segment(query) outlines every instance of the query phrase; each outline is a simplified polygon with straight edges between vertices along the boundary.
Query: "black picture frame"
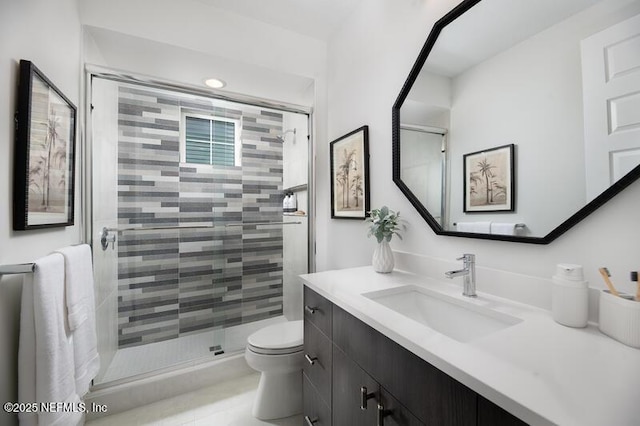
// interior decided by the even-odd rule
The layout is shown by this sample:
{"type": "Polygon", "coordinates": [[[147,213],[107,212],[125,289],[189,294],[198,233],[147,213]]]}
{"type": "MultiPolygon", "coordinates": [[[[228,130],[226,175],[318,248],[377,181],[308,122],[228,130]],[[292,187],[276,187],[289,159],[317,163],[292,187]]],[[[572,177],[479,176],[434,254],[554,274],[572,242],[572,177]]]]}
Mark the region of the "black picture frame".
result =
{"type": "Polygon", "coordinates": [[[463,209],[465,213],[506,212],[515,212],[515,144],[509,144],[463,155],[463,209]]]}
{"type": "Polygon", "coordinates": [[[74,222],[75,160],[75,146],[77,111],[75,106],[30,60],[20,60],[20,66],[15,136],[14,163],[13,220],[13,230],[26,230],[55,227],[73,226],[74,222]]]}
{"type": "Polygon", "coordinates": [[[368,126],[365,125],[338,138],[330,143],[331,206],[331,219],[350,219],[363,220],[368,216],[370,209],[369,164],[369,144],[368,137],[369,133],[368,126]]]}

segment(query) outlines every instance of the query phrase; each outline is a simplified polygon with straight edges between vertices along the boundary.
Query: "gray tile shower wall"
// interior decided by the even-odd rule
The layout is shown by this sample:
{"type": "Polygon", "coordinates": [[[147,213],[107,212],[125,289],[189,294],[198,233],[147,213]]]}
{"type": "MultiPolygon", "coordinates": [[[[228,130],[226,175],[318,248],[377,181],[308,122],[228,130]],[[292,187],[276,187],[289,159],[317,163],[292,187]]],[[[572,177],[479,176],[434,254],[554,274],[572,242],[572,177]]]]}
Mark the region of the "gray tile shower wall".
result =
{"type": "Polygon", "coordinates": [[[249,106],[214,106],[215,101],[191,95],[138,87],[122,84],[119,89],[118,142],[118,222],[120,227],[211,225],[211,229],[122,232],[119,236],[118,253],[118,327],[120,348],[160,341],[215,328],[221,328],[281,315],[283,308],[283,234],[281,225],[232,227],[226,225],[242,222],[282,222],[282,195],[283,157],[282,145],[274,136],[282,132],[282,114],[249,106]],[[242,120],[242,159],[239,167],[186,164],[180,162],[180,108],[213,113],[218,116],[242,120]]]}

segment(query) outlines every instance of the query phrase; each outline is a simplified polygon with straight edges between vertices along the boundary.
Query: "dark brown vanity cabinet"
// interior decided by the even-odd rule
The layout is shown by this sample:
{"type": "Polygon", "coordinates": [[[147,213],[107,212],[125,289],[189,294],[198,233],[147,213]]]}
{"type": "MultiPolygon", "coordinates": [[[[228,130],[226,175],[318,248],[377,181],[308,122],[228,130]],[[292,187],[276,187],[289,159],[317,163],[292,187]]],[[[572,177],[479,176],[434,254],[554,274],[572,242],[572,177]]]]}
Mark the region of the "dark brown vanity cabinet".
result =
{"type": "Polygon", "coordinates": [[[327,426],[332,425],[331,399],[332,389],[332,372],[333,368],[332,357],[332,311],[333,303],[304,286],[304,354],[305,358],[303,369],[303,409],[304,422],[305,426],[327,426]]]}
{"type": "Polygon", "coordinates": [[[449,425],[512,426],[521,426],[526,424],[364,323],[305,286],[305,332],[304,407],[305,425],[364,426],[384,425],[389,426],[449,425]]]}

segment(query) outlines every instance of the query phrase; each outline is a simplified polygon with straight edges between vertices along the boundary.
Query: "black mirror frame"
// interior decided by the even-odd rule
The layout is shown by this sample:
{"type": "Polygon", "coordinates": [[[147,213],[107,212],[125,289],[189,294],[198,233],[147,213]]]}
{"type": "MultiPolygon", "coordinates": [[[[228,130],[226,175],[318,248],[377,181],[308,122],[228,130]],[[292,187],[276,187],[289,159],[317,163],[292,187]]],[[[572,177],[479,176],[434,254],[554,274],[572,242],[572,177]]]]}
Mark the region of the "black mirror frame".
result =
{"type": "Polygon", "coordinates": [[[392,108],[392,157],[393,181],[437,235],[526,243],[535,244],[549,244],[596,210],[624,189],[640,178],[640,164],[563,222],[544,237],[534,237],[468,233],[453,231],[445,231],[407,186],[401,179],[400,172],[400,109],[421,71],[424,64],[440,34],[443,29],[482,0],[464,0],[435,23],[412,68],[392,108]]]}

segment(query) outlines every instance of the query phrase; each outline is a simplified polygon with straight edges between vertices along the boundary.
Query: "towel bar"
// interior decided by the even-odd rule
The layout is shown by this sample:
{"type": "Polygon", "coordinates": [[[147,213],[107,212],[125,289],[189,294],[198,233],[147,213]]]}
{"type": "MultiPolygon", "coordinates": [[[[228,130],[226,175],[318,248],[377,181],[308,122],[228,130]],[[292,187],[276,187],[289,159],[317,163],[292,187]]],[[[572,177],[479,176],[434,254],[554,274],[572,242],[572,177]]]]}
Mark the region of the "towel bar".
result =
{"type": "Polygon", "coordinates": [[[18,264],[0,265],[0,275],[17,274],[30,273],[34,272],[35,268],[35,263],[24,263],[22,264],[18,264]]]}
{"type": "Polygon", "coordinates": [[[133,227],[113,228],[103,227],[103,228],[99,236],[101,245],[103,251],[106,251],[110,243],[112,244],[112,249],[115,249],[116,236],[114,233],[133,231],[151,231],[174,230],[179,230],[186,229],[190,230],[201,229],[210,229],[236,227],[273,225],[288,225],[301,224],[304,222],[298,221],[286,222],[249,222],[231,223],[223,225],[214,225],[166,226],[144,227],[133,227]]]}

